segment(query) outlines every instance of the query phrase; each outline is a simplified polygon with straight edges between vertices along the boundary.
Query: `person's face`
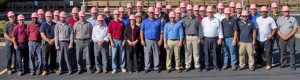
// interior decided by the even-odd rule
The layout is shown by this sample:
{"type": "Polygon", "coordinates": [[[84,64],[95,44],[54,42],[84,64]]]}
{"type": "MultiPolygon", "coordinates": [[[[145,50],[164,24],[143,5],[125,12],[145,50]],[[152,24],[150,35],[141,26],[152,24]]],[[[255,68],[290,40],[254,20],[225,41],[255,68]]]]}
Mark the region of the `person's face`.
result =
{"type": "Polygon", "coordinates": [[[98,13],[91,13],[92,18],[93,17],[97,17],[98,15],[98,13]]]}
{"type": "Polygon", "coordinates": [[[132,13],[132,8],[127,8],[127,12],[129,13],[132,13]]]}
{"type": "Polygon", "coordinates": [[[162,8],[158,8],[156,9],[160,12],[162,12],[162,8]]]}
{"type": "Polygon", "coordinates": [[[236,12],[239,13],[243,12],[242,11],[242,9],[240,8],[236,8],[236,12]]]}
{"type": "Polygon", "coordinates": [[[266,11],[262,11],[264,12],[261,12],[263,17],[267,17],[268,12],[266,11]]]}
{"type": "Polygon", "coordinates": [[[46,20],[47,22],[51,22],[52,21],[52,17],[50,16],[46,16],[46,20]]]}
{"type": "Polygon", "coordinates": [[[175,20],[175,18],[173,17],[168,18],[170,19],[170,22],[174,22],[175,20]]]}
{"type": "Polygon", "coordinates": [[[85,21],[85,16],[80,16],[79,19],[81,21],[85,21]]]}
{"type": "Polygon", "coordinates": [[[119,14],[114,14],[114,18],[116,19],[119,19],[119,14]]]}
{"type": "Polygon", "coordinates": [[[72,16],[76,18],[78,17],[78,13],[72,13],[72,16]]]}
{"type": "Polygon", "coordinates": [[[176,13],[175,16],[176,14],[176,18],[180,18],[181,17],[181,13],[176,13]]]}
{"type": "Polygon", "coordinates": [[[38,14],[38,18],[41,19],[43,19],[44,18],[44,14],[38,14]]]}
{"type": "Polygon", "coordinates": [[[242,20],[245,22],[248,20],[248,16],[242,16],[242,20]]]}
{"type": "Polygon", "coordinates": [[[219,8],[218,11],[218,13],[224,13],[224,9],[223,8],[219,8]]]}
{"type": "Polygon", "coordinates": [[[199,15],[199,11],[198,10],[194,10],[194,14],[197,15],[199,15]]]}
{"type": "Polygon", "coordinates": [[[171,9],[167,9],[167,12],[171,12],[173,10],[171,9]]]}
{"type": "Polygon", "coordinates": [[[8,17],[9,21],[13,22],[14,20],[15,22],[15,17],[14,16],[10,16],[8,17]]]}
{"type": "Polygon", "coordinates": [[[66,21],[65,18],[66,17],[60,17],[60,21],[66,21]]]}
{"type": "Polygon", "coordinates": [[[282,15],[283,13],[283,16],[288,17],[289,15],[289,11],[283,11],[282,15]]]}
{"type": "Polygon", "coordinates": [[[106,12],[104,13],[108,15],[111,13],[108,11],[106,12]]]}
{"type": "Polygon", "coordinates": [[[98,23],[101,27],[103,24],[103,20],[98,20],[98,23]]]}
{"type": "Polygon", "coordinates": [[[57,15],[55,15],[54,18],[54,20],[59,20],[59,16],[57,15]]]}
{"type": "Polygon", "coordinates": [[[211,18],[212,16],[213,18],[213,12],[207,12],[207,16],[211,18]]]}
{"type": "Polygon", "coordinates": [[[188,14],[190,17],[193,16],[193,11],[192,10],[188,10],[188,14]]]}
{"type": "Polygon", "coordinates": [[[18,20],[18,24],[23,25],[24,24],[24,20],[22,19],[20,20],[18,20]]]}
{"type": "Polygon", "coordinates": [[[36,22],[37,21],[37,17],[33,17],[31,18],[32,22],[36,22]]]}
{"type": "Polygon", "coordinates": [[[203,11],[199,11],[199,12],[201,16],[205,16],[205,11],[201,10],[203,11]]]}
{"type": "Polygon", "coordinates": [[[251,14],[255,14],[257,10],[258,9],[252,9],[250,10],[251,14]]]}
{"type": "Polygon", "coordinates": [[[154,19],[155,18],[154,15],[155,15],[154,12],[148,12],[148,14],[149,18],[154,19]]]}
{"type": "Polygon", "coordinates": [[[131,25],[135,25],[135,20],[133,19],[131,19],[130,22],[131,25]]]}
{"type": "Polygon", "coordinates": [[[136,16],[136,22],[139,22],[140,23],[142,19],[141,16],[136,16]]]}
{"type": "Polygon", "coordinates": [[[185,12],[186,11],[186,7],[182,7],[180,8],[182,12],[185,12]]]}
{"type": "Polygon", "coordinates": [[[225,14],[226,18],[229,18],[230,16],[231,15],[227,13],[225,14]]]}
{"type": "Polygon", "coordinates": [[[278,8],[272,8],[272,11],[276,13],[278,12],[278,8]]]}
{"type": "MultiPolygon", "coordinates": [[[[120,18],[122,18],[124,17],[124,12],[120,12],[120,16],[119,14],[120,18]]],[[[129,13],[129,15],[130,15],[130,14],[129,13]]]]}
{"type": "Polygon", "coordinates": [[[230,8],[231,12],[231,13],[235,13],[235,8],[233,7],[230,8]]]}
{"type": "Polygon", "coordinates": [[[138,12],[142,12],[143,11],[141,6],[138,6],[137,9],[138,12]]]}

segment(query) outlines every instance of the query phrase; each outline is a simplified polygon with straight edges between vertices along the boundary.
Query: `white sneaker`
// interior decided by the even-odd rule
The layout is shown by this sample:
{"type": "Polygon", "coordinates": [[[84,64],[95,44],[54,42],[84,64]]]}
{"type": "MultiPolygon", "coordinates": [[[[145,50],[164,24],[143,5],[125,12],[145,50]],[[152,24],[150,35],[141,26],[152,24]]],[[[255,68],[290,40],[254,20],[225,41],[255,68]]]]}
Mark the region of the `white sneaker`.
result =
{"type": "Polygon", "coordinates": [[[126,69],[122,69],[122,72],[125,73],[126,73],[126,69]]]}
{"type": "Polygon", "coordinates": [[[116,72],[115,68],[114,70],[113,68],[112,74],[115,74],[116,72]]]}

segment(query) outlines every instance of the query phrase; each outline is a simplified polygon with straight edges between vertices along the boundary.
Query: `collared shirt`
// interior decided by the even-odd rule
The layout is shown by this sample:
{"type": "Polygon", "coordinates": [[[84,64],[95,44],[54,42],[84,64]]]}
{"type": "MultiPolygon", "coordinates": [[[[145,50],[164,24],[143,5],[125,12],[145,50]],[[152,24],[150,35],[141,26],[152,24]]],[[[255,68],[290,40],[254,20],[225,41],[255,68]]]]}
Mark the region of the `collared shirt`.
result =
{"type": "Polygon", "coordinates": [[[113,20],[112,14],[111,16],[110,14],[108,18],[105,14],[101,15],[105,17],[105,19],[104,20],[107,25],[109,24],[109,22],[113,20]]]}
{"type": "Polygon", "coordinates": [[[45,23],[42,24],[40,29],[40,33],[44,33],[45,34],[47,38],[52,39],[54,38],[54,30],[56,23],[52,22],[49,24],[45,22],[45,23]]]}
{"type": "Polygon", "coordinates": [[[170,22],[169,22],[165,25],[164,30],[164,39],[183,39],[184,37],[183,27],[181,23],[179,22],[174,22],[173,24],[170,22]]]}
{"type": "Polygon", "coordinates": [[[78,39],[91,39],[92,35],[93,26],[91,25],[92,24],[86,21],[81,22],[83,21],[77,21],[74,25],[74,34],[75,40],[78,39]]]}
{"type": "Polygon", "coordinates": [[[123,39],[124,32],[125,26],[125,24],[121,21],[116,21],[114,20],[110,22],[108,26],[107,33],[110,33],[113,39],[123,39]]]}
{"type": "Polygon", "coordinates": [[[124,32],[125,36],[125,40],[135,41],[138,40],[139,42],[140,37],[140,33],[139,35],[140,31],[140,28],[138,26],[134,26],[134,28],[131,27],[133,26],[128,26],[130,27],[126,27],[124,32]]]}
{"type": "MultiPolygon", "coordinates": [[[[3,29],[3,33],[8,35],[8,36],[12,37],[12,33],[14,28],[17,24],[18,23],[12,23],[9,21],[7,22],[6,22],[3,29]]],[[[13,45],[11,44],[13,43],[9,40],[5,38],[5,44],[9,46],[13,45]]]]}
{"type": "Polygon", "coordinates": [[[219,19],[220,22],[222,20],[226,17],[224,13],[220,14],[222,13],[218,13],[214,14],[214,17],[218,19],[219,19]]]}
{"type": "Polygon", "coordinates": [[[68,21],[68,23],[70,23],[72,28],[74,28],[74,24],[78,21],[79,21],[79,19],[75,20],[72,16],[68,21]]]}
{"type": "Polygon", "coordinates": [[[204,36],[207,37],[216,37],[223,38],[223,34],[221,22],[219,21],[220,20],[214,17],[210,19],[211,18],[205,17],[202,21],[204,36]]]}
{"type": "Polygon", "coordinates": [[[195,35],[199,37],[199,38],[203,38],[203,30],[202,32],[203,28],[202,25],[198,18],[194,16],[192,19],[188,17],[187,17],[182,20],[182,24],[184,28],[185,32],[185,35],[195,35]]]}
{"type": "Polygon", "coordinates": [[[237,14],[237,13],[233,15],[233,18],[237,20],[237,22],[241,20],[242,18],[241,14],[237,14]]]}
{"type": "Polygon", "coordinates": [[[281,33],[282,32],[283,35],[287,35],[293,31],[293,29],[300,27],[299,26],[297,21],[296,18],[291,16],[287,17],[282,16],[278,18],[277,21],[278,29],[281,33]]]}
{"type": "Polygon", "coordinates": [[[199,15],[200,16],[197,16],[200,22],[201,23],[202,23],[203,17],[199,15]]]}
{"type": "Polygon", "coordinates": [[[256,12],[253,16],[251,13],[248,15],[248,19],[256,24],[256,19],[261,16],[260,14],[256,12]]]}
{"type": "Polygon", "coordinates": [[[18,25],[14,27],[12,35],[13,37],[17,38],[17,42],[22,43],[23,42],[27,42],[28,41],[27,37],[28,38],[27,32],[27,28],[26,25],[18,25]]]}
{"type": "Polygon", "coordinates": [[[37,20],[39,24],[47,23],[46,22],[46,20],[44,19],[42,20],[37,20]]]}
{"type": "Polygon", "coordinates": [[[234,36],[234,32],[238,30],[236,19],[235,19],[231,17],[232,18],[226,19],[226,18],[221,21],[223,32],[224,37],[226,38],[233,37],[234,36]]]}
{"type": "Polygon", "coordinates": [[[262,41],[264,41],[268,39],[267,37],[270,35],[271,35],[272,31],[272,29],[276,29],[277,27],[275,22],[274,19],[268,16],[267,18],[262,18],[262,16],[260,17],[258,17],[256,21],[256,25],[258,26],[256,26],[258,30],[258,33],[257,40],[262,41]]]}
{"type": "Polygon", "coordinates": [[[252,43],[253,39],[253,32],[257,30],[256,29],[254,22],[250,21],[248,21],[245,23],[241,21],[238,21],[239,35],[239,41],[241,42],[248,43],[252,43]]]}
{"type": "Polygon", "coordinates": [[[187,14],[186,12],[182,12],[181,17],[183,19],[189,16],[187,14]]]}
{"type": "Polygon", "coordinates": [[[28,36],[29,34],[28,40],[33,41],[40,41],[41,40],[40,31],[39,33],[40,27],[41,25],[38,23],[32,22],[27,25],[28,36]]]}
{"type": "Polygon", "coordinates": [[[61,22],[61,21],[57,23],[54,30],[55,34],[55,44],[56,46],[59,45],[59,41],[70,41],[71,45],[72,44],[74,40],[73,37],[73,28],[72,28],[70,23],[66,22],[61,22]]]}
{"type": "Polygon", "coordinates": [[[140,30],[144,32],[145,39],[153,40],[158,39],[160,38],[160,34],[163,30],[163,25],[162,27],[161,22],[160,20],[155,18],[156,19],[151,20],[148,18],[144,20],[142,21],[144,22],[142,22],[140,30]]]}
{"type": "Polygon", "coordinates": [[[129,17],[123,17],[122,20],[123,24],[124,22],[125,27],[126,27],[130,26],[130,22],[129,17]]]}
{"type": "Polygon", "coordinates": [[[109,28],[107,26],[103,26],[101,27],[98,25],[93,27],[92,39],[96,44],[96,41],[103,40],[103,41],[108,42],[109,40],[107,32],[107,28],[109,28]]]}
{"type": "Polygon", "coordinates": [[[272,13],[269,14],[270,18],[271,16],[276,22],[277,20],[281,15],[278,11],[277,15],[275,15],[272,13]]]}
{"type": "MultiPolygon", "coordinates": [[[[86,20],[92,24],[92,26],[97,26],[98,24],[98,20],[95,18],[91,17],[86,20]]],[[[103,25],[106,26],[108,25],[106,23],[104,19],[103,25]]]]}

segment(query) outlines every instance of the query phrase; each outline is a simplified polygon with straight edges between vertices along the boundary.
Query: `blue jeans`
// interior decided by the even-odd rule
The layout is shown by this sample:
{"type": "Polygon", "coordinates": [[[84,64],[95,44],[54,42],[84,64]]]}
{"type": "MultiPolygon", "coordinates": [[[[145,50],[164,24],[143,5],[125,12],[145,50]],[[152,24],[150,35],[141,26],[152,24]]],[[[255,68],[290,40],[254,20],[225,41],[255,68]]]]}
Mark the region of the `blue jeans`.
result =
{"type": "Polygon", "coordinates": [[[43,61],[42,57],[41,46],[41,42],[37,42],[29,41],[28,46],[29,44],[29,63],[30,71],[32,72],[36,71],[38,72],[42,70],[42,59],[43,61]],[[35,61],[37,57],[37,65],[36,67],[35,65],[35,61]],[[37,67],[37,70],[36,68],[37,67]]]}
{"type": "Polygon", "coordinates": [[[230,52],[230,57],[231,61],[230,59],[231,63],[231,66],[235,66],[236,62],[237,62],[236,57],[236,48],[234,47],[237,47],[232,45],[233,37],[229,37],[231,38],[225,38],[223,39],[223,43],[222,47],[224,58],[224,64],[227,64],[228,62],[228,56],[230,52]]]}
{"type": "Polygon", "coordinates": [[[28,65],[28,58],[27,60],[28,54],[28,47],[26,42],[23,43],[19,43],[17,44],[18,48],[16,51],[16,67],[18,72],[22,71],[28,67],[27,63],[28,65]],[[22,64],[22,58],[24,62],[23,63],[25,64],[22,64]]]}
{"type": "Polygon", "coordinates": [[[117,55],[117,49],[119,49],[119,63],[121,68],[124,69],[125,69],[125,53],[124,46],[122,46],[122,44],[123,40],[113,40],[114,42],[114,46],[112,46],[112,69],[116,69],[117,67],[117,57],[116,59],[117,55]]]}

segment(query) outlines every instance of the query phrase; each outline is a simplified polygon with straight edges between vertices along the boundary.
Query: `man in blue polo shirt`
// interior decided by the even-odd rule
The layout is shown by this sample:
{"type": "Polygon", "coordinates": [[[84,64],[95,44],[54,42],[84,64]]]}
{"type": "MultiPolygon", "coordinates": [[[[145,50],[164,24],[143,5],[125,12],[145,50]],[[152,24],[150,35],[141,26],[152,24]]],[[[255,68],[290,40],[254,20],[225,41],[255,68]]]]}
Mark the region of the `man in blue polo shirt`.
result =
{"type": "Polygon", "coordinates": [[[260,17],[261,15],[258,13],[257,12],[256,4],[251,4],[250,7],[250,14],[248,15],[248,19],[253,22],[256,23],[256,18],[260,17]]]}
{"type": "Polygon", "coordinates": [[[145,73],[148,73],[150,68],[151,62],[150,60],[151,56],[153,54],[154,66],[155,71],[159,73],[160,72],[159,67],[159,52],[160,54],[159,46],[162,45],[163,40],[162,38],[163,28],[159,19],[154,18],[154,7],[149,7],[148,12],[148,14],[149,18],[147,18],[142,22],[140,30],[141,37],[141,42],[145,49],[144,48],[145,56],[145,73]],[[154,53],[151,53],[152,52],[154,53]]]}

